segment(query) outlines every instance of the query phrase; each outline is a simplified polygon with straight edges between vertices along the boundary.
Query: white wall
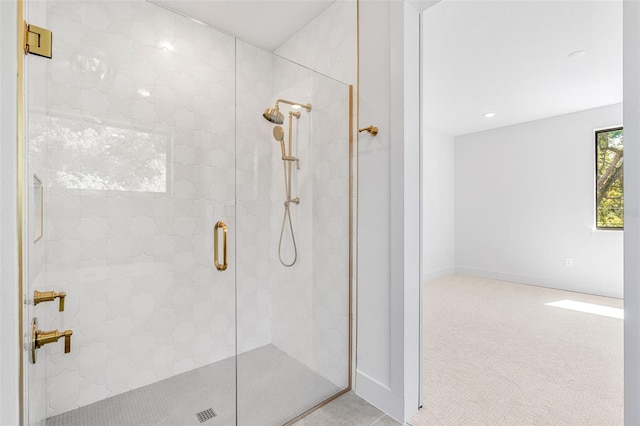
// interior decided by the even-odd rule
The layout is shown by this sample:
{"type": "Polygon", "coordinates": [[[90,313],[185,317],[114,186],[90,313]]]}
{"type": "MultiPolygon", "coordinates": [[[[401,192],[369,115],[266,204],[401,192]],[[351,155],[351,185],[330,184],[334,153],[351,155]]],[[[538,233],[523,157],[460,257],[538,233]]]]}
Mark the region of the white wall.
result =
{"type": "Polygon", "coordinates": [[[455,231],[456,270],[464,273],[614,297],[622,297],[623,255],[622,233],[618,231],[594,231],[594,130],[622,124],[622,104],[599,108],[462,136],[455,137],[455,231]],[[574,267],[565,267],[565,258],[573,258],[574,267]]]}
{"type": "Polygon", "coordinates": [[[379,58],[379,54],[388,54],[390,49],[389,8],[389,2],[363,2],[360,6],[360,22],[361,40],[359,56],[360,68],[376,72],[361,72],[359,84],[359,122],[364,126],[374,124],[380,128],[379,133],[375,138],[365,133],[359,136],[358,145],[358,212],[358,313],[357,388],[359,392],[365,377],[388,388],[390,379],[389,363],[391,324],[389,304],[390,280],[390,263],[386,261],[390,256],[390,174],[389,167],[390,145],[390,68],[389,57],[379,58]]]}
{"type": "Polygon", "coordinates": [[[394,1],[364,1],[360,3],[359,100],[359,128],[373,124],[379,127],[380,133],[374,137],[364,133],[359,137],[358,156],[358,341],[356,383],[357,393],[403,423],[417,411],[419,374],[419,221],[419,56],[419,13],[406,3],[394,1]]]}
{"type": "Polygon", "coordinates": [[[16,98],[16,45],[16,19],[17,13],[16,2],[0,2],[0,176],[0,378],[0,425],[16,425],[19,421],[18,405],[19,393],[18,389],[19,381],[18,304],[19,300],[17,280],[16,187],[16,98]]]}
{"type": "Polygon", "coordinates": [[[423,182],[422,191],[423,195],[422,212],[422,281],[430,280],[453,273],[455,269],[454,180],[454,137],[430,127],[423,127],[422,175],[423,182]]]}

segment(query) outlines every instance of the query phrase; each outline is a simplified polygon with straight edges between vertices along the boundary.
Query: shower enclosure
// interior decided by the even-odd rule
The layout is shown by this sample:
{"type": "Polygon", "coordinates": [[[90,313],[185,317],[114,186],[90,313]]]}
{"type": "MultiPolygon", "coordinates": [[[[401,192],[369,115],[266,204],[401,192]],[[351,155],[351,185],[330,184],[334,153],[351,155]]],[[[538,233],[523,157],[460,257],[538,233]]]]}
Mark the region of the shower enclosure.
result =
{"type": "Polygon", "coordinates": [[[147,1],[26,1],[25,20],[54,32],[52,58],[25,55],[24,216],[24,420],[29,424],[144,424],[283,425],[350,388],[350,196],[351,94],[346,85],[147,1]],[[295,125],[278,130],[262,114],[281,98],[314,106],[296,110],[292,104],[279,105],[285,122],[291,117],[295,125]],[[289,223],[283,226],[283,201],[289,223]]]}

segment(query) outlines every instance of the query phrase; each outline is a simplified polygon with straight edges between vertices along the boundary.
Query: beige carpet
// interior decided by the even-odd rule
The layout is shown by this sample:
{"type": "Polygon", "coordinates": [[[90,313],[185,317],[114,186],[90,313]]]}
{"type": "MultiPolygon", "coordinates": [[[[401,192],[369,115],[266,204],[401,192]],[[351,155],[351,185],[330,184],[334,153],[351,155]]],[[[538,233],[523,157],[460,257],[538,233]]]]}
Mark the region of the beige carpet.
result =
{"type": "Polygon", "coordinates": [[[424,284],[423,399],[424,408],[408,423],[412,425],[599,425],[623,425],[623,320],[548,306],[544,304],[566,299],[622,309],[622,300],[588,295],[462,275],[453,275],[424,284]]]}

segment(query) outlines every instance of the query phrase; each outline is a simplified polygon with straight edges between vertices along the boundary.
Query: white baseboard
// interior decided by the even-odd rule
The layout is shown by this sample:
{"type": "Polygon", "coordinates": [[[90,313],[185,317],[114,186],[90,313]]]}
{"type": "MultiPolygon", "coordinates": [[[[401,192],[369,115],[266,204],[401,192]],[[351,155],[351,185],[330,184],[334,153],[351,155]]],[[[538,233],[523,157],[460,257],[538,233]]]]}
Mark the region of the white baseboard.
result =
{"type": "Polygon", "coordinates": [[[623,299],[623,293],[622,289],[618,290],[609,288],[580,285],[573,285],[567,282],[557,281],[547,278],[522,275],[489,270],[465,267],[456,267],[455,272],[460,274],[477,276],[512,282],[525,284],[554,289],[591,294],[595,295],[623,299]]]}
{"type": "Polygon", "coordinates": [[[422,278],[422,282],[429,281],[449,275],[450,275],[456,272],[456,268],[453,266],[445,268],[444,268],[432,271],[429,271],[425,272],[422,278]]]}
{"type": "Polygon", "coordinates": [[[380,383],[360,371],[356,371],[356,380],[355,393],[365,400],[402,424],[405,424],[404,413],[404,403],[402,398],[396,394],[392,392],[390,388],[380,383]]]}

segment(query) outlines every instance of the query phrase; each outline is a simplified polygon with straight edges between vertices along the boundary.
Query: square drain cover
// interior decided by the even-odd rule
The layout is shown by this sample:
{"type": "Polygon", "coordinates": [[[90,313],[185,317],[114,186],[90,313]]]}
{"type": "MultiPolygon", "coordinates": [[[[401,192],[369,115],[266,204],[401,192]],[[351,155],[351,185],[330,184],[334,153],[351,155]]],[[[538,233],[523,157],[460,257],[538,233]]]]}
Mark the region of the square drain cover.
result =
{"type": "Polygon", "coordinates": [[[200,412],[196,414],[197,417],[200,422],[201,423],[202,423],[216,417],[216,413],[210,408],[208,409],[200,412]]]}

